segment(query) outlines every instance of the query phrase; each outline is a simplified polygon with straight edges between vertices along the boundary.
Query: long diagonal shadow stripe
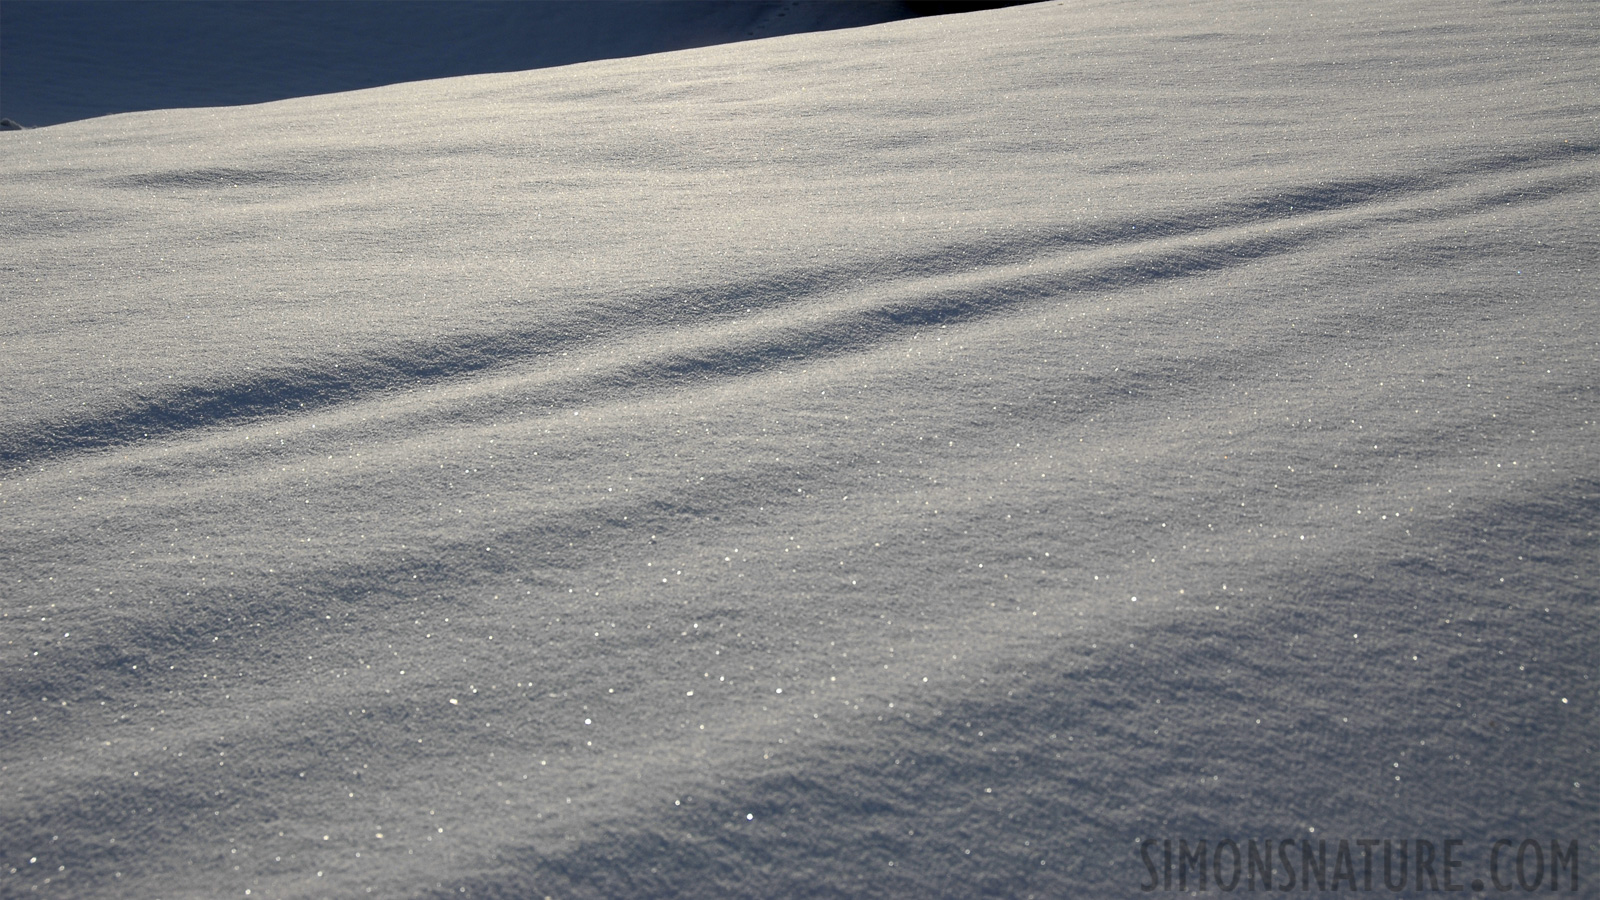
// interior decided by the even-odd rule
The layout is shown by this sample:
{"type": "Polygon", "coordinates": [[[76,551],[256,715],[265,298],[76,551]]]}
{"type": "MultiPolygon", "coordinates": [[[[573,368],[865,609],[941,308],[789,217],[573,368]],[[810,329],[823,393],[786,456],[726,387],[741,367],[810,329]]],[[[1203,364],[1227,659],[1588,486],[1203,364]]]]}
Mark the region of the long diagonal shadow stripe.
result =
{"type": "Polygon", "coordinates": [[[550,406],[580,402],[596,390],[635,391],[686,377],[738,377],[790,360],[831,356],[865,350],[900,332],[993,316],[1036,301],[1108,292],[1252,263],[1374,227],[1433,222],[1512,204],[1535,203],[1600,184],[1589,164],[1599,148],[1560,144],[1477,160],[1464,172],[1326,182],[1193,209],[1171,217],[1047,228],[834,268],[792,270],[748,281],[686,289],[673,295],[585,306],[579,314],[487,333],[459,333],[431,342],[408,342],[337,360],[297,362],[293,372],[266,372],[241,381],[189,385],[112,399],[105,407],[74,417],[21,423],[0,439],[0,466],[19,466],[65,454],[122,446],[197,429],[319,410],[426,385],[497,373],[563,356],[593,359],[582,379],[557,379],[547,391],[550,406]]]}

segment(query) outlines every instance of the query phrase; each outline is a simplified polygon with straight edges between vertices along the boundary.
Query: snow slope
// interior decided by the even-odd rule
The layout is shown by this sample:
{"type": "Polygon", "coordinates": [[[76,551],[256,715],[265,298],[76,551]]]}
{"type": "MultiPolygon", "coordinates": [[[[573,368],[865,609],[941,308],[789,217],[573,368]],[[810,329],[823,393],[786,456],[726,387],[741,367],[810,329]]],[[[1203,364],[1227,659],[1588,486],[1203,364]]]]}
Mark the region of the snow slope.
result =
{"type": "Polygon", "coordinates": [[[62,897],[1127,897],[1148,881],[1140,840],[1462,839],[1465,879],[1487,877],[1483,854],[1496,837],[1580,844],[1584,896],[1595,896],[1600,452],[1596,447],[1597,19],[1585,3],[1238,3],[1075,0],[523,72],[422,82],[252,106],[126,114],[0,135],[0,278],[0,895],[62,897]]]}

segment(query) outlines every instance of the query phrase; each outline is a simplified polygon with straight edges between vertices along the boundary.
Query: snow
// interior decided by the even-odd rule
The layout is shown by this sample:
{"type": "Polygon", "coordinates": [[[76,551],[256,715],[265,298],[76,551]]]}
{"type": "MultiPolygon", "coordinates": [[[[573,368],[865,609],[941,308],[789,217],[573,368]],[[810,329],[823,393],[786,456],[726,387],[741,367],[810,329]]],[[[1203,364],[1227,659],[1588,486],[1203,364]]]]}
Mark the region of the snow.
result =
{"type": "Polygon", "coordinates": [[[1459,876],[1486,878],[1494,839],[1576,842],[1595,859],[1597,513],[1596,104],[1597,21],[1587,4],[1237,4],[1075,0],[226,107],[131,112],[0,134],[4,297],[0,342],[0,894],[39,896],[1132,896],[1148,878],[1140,842],[1348,839],[1461,840],[1459,876]]]}

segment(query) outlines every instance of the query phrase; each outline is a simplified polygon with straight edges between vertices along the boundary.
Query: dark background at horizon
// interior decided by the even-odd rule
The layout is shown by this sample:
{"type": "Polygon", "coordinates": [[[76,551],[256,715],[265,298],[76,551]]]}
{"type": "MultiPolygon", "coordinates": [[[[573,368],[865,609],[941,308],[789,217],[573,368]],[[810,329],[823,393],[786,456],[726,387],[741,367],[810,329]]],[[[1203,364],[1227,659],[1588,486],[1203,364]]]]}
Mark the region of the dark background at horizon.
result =
{"type": "Polygon", "coordinates": [[[172,0],[8,0],[0,5],[0,115],[30,128],[118,113],[154,109],[241,105],[444,77],[539,68],[804,32],[863,26],[916,16],[1006,5],[991,3],[906,3],[895,0],[844,3],[693,0],[586,2],[579,0],[456,0],[447,3],[418,0],[198,0],[189,3],[172,0]]]}

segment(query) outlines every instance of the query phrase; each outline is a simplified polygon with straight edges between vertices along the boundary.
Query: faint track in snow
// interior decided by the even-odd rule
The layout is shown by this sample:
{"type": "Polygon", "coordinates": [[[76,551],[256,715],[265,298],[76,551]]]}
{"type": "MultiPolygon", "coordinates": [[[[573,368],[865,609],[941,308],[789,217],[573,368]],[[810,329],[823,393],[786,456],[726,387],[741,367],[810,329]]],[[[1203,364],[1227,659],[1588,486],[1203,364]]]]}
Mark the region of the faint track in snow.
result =
{"type": "MultiPolygon", "coordinates": [[[[1483,157],[1457,171],[1319,182],[1199,208],[1172,217],[1036,230],[989,243],[977,242],[835,269],[787,271],[751,281],[692,289],[666,296],[625,298],[576,318],[552,318],[534,328],[450,335],[436,342],[403,344],[289,372],[269,372],[243,382],[192,385],[121,399],[108,407],[68,418],[14,423],[0,439],[0,466],[19,467],[66,454],[121,447],[219,425],[236,426],[267,417],[293,415],[389,396],[404,390],[484,377],[505,388],[531,377],[518,370],[558,363],[554,370],[532,375],[546,405],[576,404],[600,394],[643,390],[653,383],[743,376],[794,360],[814,360],[867,350],[897,334],[997,315],[1034,303],[1057,302],[1245,265],[1382,227],[1424,228],[1508,205],[1535,203],[1600,186],[1594,163],[1600,147],[1561,143],[1483,157]]],[[[192,177],[169,173],[156,180],[186,183],[192,177]]],[[[194,178],[224,177],[208,170],[194,178]]]]}

